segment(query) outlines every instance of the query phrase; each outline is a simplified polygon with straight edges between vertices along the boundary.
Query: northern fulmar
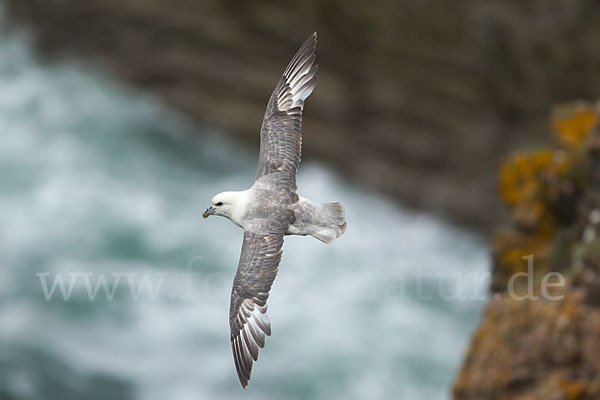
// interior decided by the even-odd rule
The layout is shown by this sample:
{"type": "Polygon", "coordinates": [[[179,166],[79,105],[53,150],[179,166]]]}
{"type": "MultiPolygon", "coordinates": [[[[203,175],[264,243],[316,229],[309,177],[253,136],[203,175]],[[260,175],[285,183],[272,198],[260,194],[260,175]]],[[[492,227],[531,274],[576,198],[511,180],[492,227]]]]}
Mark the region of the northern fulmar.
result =
{"type": "Polygon", "coordinates": [[[330,243],[343,234],[346,228],[345,212],[341,203],[316,203],[297,194],[296,173],[301,157],[301,127],[304,102],[314,89],[317,81],[317,65],[314,65],[317,36],[315,32],[304,42],[287,67],[269,99],[260,133],[260,151],[258,169],[254,183],[249,189],[242,191],[229,191],[217,194],[211,201],[211,205],[203,214],[204,219],[213,214],[226,217],[244,230],[242,249],[231,295],[229,317],[231,340],[234,362],[241,385],[245,388],[250,378],[253,361],[257,361],[259,348],[264,346],[266,336],[270,335],[271,329],[267,313],[267,300],[281,260],[284,235],[310,235],[326,243],[330,243]]]}

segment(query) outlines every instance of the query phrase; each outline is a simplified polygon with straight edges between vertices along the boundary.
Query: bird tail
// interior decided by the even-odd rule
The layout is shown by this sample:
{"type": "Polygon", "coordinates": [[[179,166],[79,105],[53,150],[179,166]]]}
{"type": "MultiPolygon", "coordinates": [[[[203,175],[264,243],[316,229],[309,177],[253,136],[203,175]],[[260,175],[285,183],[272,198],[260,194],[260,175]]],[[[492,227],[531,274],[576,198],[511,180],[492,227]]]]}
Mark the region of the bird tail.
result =
{"type": "Polygon", "coordinates": [[[334,203],[326,203],[320,204],[323,208],[325,217],[319,227],[316,228],[310,235],[328,244],[332,242],[345,232],[347,225],[344,208],[342,204],[338,202],[334,203]]]}

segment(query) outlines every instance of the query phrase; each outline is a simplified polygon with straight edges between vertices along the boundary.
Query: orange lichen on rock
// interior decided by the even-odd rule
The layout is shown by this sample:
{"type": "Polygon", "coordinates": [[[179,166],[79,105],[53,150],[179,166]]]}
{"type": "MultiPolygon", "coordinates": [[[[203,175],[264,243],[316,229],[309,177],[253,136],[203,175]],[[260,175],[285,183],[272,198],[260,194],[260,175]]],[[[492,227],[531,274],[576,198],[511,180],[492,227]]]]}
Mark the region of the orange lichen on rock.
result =
{"type": "Polygon", "coordinates": [[[501,166],[499,176],[499,195],[512,212],[512,227],[497,234],[492,243],[492,251],[495,264],[494,268],[493,291],[500,290],[510,276],[516,272],[520,272],[526,264],[523,260],[524,256],[532,255],[536,260],[535,269],[545,271],[549,268],[547,260],[551,253],[557,232],[574,217],[577,196],[585,187],[588,167],[585,150],[585,139],[597,120],[591,106],[579,104],[575,107],[563,107],[554,112],[552,123],[560,142],[558,147],[518,152],[507,159],[501,166]]]}
{"type": "Polygon", "coordinates": [[[510,206],[514,206],[524,202],[542,201],[546,193],[550,190],[552,185],[565,176],[570,166],[569,159],[564,151],[558,151],[551,149],[543,149],[526,152],[519,152],[510,157],[501,167],[500,176],[500,193],[501,197],[506,204],[510,206]]]}
{"type": "Polygon", "coordinates": [[[460,372],[454,384],[453,394],[456,400],[600,400],[600,127],[592,128],[599,122],[591,107],[578,104],[571,107],[563,107],[554,113],[552,125],[559,141],[556,148],[520,152],[507,159],[499,174],[500,197],[512,210],[511,226],[497,232],[491,243],[493,259],[492,290],[496,293],[486,308],[482,321],[474,335],[460,372]],[[554,271],[561,271],[564,284],[552,288],[542,287],[543,277],[554,271]],[[524,286],[508,289],[508,283],[517,272],[525,272],[524,286]],[[528,260],[533,256],[533,285],[529,286],[528,260]]]}
{"type": "Polygon", "coordinates": [[[502,165],[499,178],[500,188],[500,195],[503,200],[513,211],[513,220],[517,227],[527,231],[535,231],[546,236],[550,235],[554,227],[553,215],[550,208],[559,198],[564,190],[568,187],[565,182],[569,180],[572,166],[572,161],[564,151],[558,150],[545,149],[532,151],[527,153],[523,152],[515,154],[502,165]]]}
{"type": "Polygon", "coordinates": [[[574,105],[569,104],[556,107],[553,113],[551,123],[552,127],[561,143],[569,148],[578,147],[583,141],[597,122],[597,114],[591,105],[583,103],[579,103],[574,105]]]}

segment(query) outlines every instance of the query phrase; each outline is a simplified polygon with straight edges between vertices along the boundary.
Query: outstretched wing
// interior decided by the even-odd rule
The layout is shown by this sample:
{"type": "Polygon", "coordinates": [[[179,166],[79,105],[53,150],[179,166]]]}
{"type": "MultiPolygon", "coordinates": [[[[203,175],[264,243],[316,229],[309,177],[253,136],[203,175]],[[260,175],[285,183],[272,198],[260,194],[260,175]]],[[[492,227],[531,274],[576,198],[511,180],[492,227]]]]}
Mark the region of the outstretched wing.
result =
{"type": "Polygon", "coordinates": [[[295,179],[296,170],[300,162],[302,138],[301,134],[302,114],[305,99],[312,93],[317,81],[317,65],[314,65],[317,36],[314,32],[300,48],[289,64],[271,96],[267,106],[261,130],[261,137],[259,163],[256,179],[276,171],[288,173],[295,179]]]}
{"type": "Polygon", "coordinates": [[[267,301],[272,284],[277,274],[278,266],[282,256],[283,233],[261,234],[245,231],[241,254],[232,290],[229,315],[232,347],[234,360],[239,379],[243,387],[246,387],[250,378],[253,361],[258,359],[258,349],[264,346],[265,336],[269,336],[271,332],[269,320],[266,313],[267,309],[267,301]]]}

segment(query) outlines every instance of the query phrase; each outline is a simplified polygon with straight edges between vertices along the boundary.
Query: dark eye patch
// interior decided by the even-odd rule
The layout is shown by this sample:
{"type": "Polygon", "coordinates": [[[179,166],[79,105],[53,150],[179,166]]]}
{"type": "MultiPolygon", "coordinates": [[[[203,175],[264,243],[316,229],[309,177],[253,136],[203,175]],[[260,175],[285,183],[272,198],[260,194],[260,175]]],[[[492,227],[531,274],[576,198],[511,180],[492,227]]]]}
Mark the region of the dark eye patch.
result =
{"type": "Polygon", "coordinates": [[[222,206],[224,204],[222,202],[218,202],[214,205],[218,206],[222,206]]]}

